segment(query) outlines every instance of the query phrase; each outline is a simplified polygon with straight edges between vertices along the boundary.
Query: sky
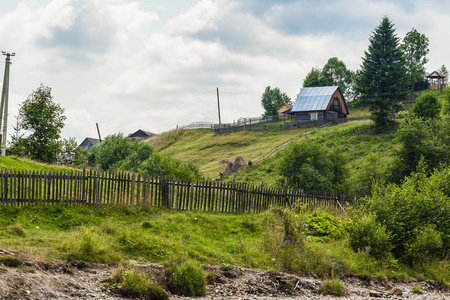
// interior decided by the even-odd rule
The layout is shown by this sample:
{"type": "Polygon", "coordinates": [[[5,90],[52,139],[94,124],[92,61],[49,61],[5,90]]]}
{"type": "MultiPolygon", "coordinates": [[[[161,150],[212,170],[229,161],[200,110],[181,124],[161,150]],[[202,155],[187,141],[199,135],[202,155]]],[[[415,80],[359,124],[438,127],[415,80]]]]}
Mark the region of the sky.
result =
{"type": "MultiPolygon", "coordinates": [[[[401,39],[414,28],[428,37],[430,42],[427,69],[429,73],[443,66],[450,67],[450,1],[376,0],[289,0],[281,1],[249,0],[0,0],[0,50],[17,54],[11,59],[9,96],[8,136],[13,133],[11,125],[15,123],[21,103],[42,84],[52,88],[53,100],[65,109],[66,121],[61,136],[65,138],[74,137],[79,144],[87,137],[98,138],[96,123],[98,123],[102,138],[119,132],[127,135],[140,129],[156,133],[164,132],[189,123],[202,121],[218,123],[217,87],[219,89],[221,123],[229,123],[242,117],[254,117],[262,115],[261,96],[267,86],[277,87],[294,100],[301,89],[303,80],[313,67],[323,67],[329,58],[338,56],[352,71],[359,69],[371,35],[385,15],[395,24],[397,36],[401,39]]],[[[0,64],[0,77],[3,83],[4,55],[0,64]]]]}

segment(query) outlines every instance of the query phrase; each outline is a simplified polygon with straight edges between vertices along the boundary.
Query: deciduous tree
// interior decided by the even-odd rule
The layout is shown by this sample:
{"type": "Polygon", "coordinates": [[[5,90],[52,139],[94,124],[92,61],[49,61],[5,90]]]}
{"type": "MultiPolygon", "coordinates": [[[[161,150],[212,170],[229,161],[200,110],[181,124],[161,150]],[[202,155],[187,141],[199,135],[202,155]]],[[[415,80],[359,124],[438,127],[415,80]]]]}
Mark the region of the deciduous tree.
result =
{"type": "Polygon", "coordinates": [[[262,96],[261,102],[262,106],[265,110],[264,116],[273,116],[277,114],[278,109],[282,107],[282,106],[291,102],[291,98],[284,93],[283,93],[277,88],[271,89],[270,86],[266,87],[265,91],[262,96]]]}
{"type": "Polygon", "coordinates": [[[388,17],[384,17],[381,23],[374,31],[369,39],[370,43],[368,49],[365,53],[359,75],[356,79],[356,90],[361,94],[360,103],[367,104],[370,108],[372,116],[378,131],[386,131],[389,127],[389,115],[399,111],[401,107],[399,101],[404,100],[408,93],[408,89],[404,57],[399,46],[399,39],[395,34],[394,26],[388,17]]]}
{"type": "Polygon", "coordinates": [[[352,79],[352,73],[347,68],[344,62],[340,60],[336,57],[331,57],[327,62],[322,70],[319,75],[320,86],[339,86],[343,94],[346,94],[347,88],[351,85],[352,79]]]}
{"type": "Polygon", "coordinates": [[[414,28],[409,32],[407,33],[403,40],[401,47],[405,60],[406,64],[405,64],[407,72],[409,79],[409,83],[411,87],[411,96],[414,92],[414,84],[426,76],[425,64],[429,61],[426,56],[429,52],[429,40],[424,34],[420,33],[414,28]]]}
{"type": "Polygon", "coordinates": [[[20,123],[20,128],[32,132],[24,140],[24,145],[27,153],[31,158],[46,162],[52,163],[56,161],[60,148],[60,144],[58,140],[65,121],[64,110],[60,105],[54,102],[51,93],[51,88],[42,85],[32,93],[21,105],[19,113],[20,123]]]}

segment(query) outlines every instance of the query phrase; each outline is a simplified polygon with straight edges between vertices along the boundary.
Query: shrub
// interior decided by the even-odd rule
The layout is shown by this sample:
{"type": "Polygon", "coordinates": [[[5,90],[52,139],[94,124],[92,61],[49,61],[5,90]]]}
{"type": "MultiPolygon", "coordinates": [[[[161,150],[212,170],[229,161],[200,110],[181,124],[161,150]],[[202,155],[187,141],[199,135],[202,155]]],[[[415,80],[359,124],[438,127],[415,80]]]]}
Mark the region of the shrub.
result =
{"type": "Polygon", "coordinates": [[[167,268],[165,272],[167,283],[167,287],[169,291],[175,294],[190,297],[203,296],[206,292],[206,279],[204,271],[198,263],[191,261],[173,261],[167,268]]]}
{"type": "Polygon", "coordinates": [[[117,269],[112,271],[111,275],[107,278],[106,283],[113,291],[122,295],[126,297],[135,297],[140,299],[159,300],[164,300],[168,299],[168,294],[161,286],[154,282],[150,276],[143,276],[137,269],[129,270],[125,271],[121,265],[117,269]]]}
{"type": "Polygon", "coordinates": [[[432,93],[428,92],[421,95],[411,109],[410,112],[414,115],[420,118],[427,119],[431,119],[437,117],[439,114],[441,106],[436,95],[432,93]]]}
{"type": "Polygon", "coordinates": [[[355,251],[367,251],[371,256],[378,257],[387,257],[392,247],[390,239],[390,234],[386,230],[386,226],[381,225],[376,219],[376,215],[371,214],[356,216],[348,226],[347,231],[348,231],[350,247],[355,251]]]}
{"type": "Polygon", "coordinates": [[[450,201],[448,184],[450,177],[450,166],[434,171],[428,178],[423,165],[421,164],[418,171],[412,174],[400,185],[390,184],[386,186],[376,185],[373,193],[373,197],[368,199],[365,210],[375,213],[376,222],[384,225],[387,231],[391,232],[392,251],[397,258],[404,257],[408,251],[417,252],[412,249],[421,249],[428,250],[444,258],[450,248],[450,201]],[[440,243],[436,231],[438,232],[442,241],[442,251],[435,253],[440,243]],[[426,238],[431,238],[428,243],[426,238]]]}
{"type": "Polygon", "coordinates": [[[345,296],[347,293],[345,286],[339,279],[332,279],[328,280],[324,280],[322,284],[320,290],[323,295],[341,296],[345,296]]]}
{"type": "Polygon", "coordinates": [[[321,241],[325,241],[331,239],[339,239],[344,237],[344,231],[341,219],[333,216],[327,213],[319,212],[314,212],[308,216],[306,221],[307,229],[306,233],[311,236],[315,237],[321,241]]]}
{"type": "Polygon", "coordinates": [[[314,144],[306,140],[295,143],[284,152],[279,165],[279,173],[284,177],[283,182],[284,185],[284,179],[288,179],[288,184],[292,187],[307,190],[318,190],[327,191],[331,190],[344,180],[345,176],[344,161],[344,156],[337,149],[331,150],[326,147],[318,147],[314,144]]]}
{"type": "Polygon", "coordinates": [[[429,224],[422,228],[416,228],[415,233],[415,238],[412,243],[408,244],[406,250],[406,257],[408,262],[412,265],[424,264],[428,260],[437,257],[442,249],[443,243],[441,238],[441,234],[437,231],[434,225],[429,224]]]}

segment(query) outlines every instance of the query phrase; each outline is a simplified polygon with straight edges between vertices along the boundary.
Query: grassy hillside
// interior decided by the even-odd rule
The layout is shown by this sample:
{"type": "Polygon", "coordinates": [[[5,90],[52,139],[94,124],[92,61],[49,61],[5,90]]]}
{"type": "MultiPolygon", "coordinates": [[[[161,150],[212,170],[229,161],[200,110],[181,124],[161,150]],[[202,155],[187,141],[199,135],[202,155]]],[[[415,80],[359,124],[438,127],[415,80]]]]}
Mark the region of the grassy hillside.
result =
{"type": "Polygon", "coordinates": [[[196,130],[180,130],[167,133],[150,138],[149,142],[164,155],[170,155],[181,160],[186,162],[191,161],[199,167],[204,176],[211,178],[216,178],[224,170],[225,166],[219,162],[224,159],[234,159],[239,155],[243,156],[245,162],[254,161],[270,151],[276,146],[292,138],[296,137],[312,130],[313,129],[299,129],[283,131],[277,131],[255,132],[248,131],[218,135],[214,134],[213,130],[205,129],[200,129],[196,130]]]}
{"type": "Polygon", "coordinates": [[[16,156],[9,156],[5,157],[0,155],[0,169],[6,168],[7,169],[25,170],[34,171],[44,171],[67,170],[76,170],[70,167],[53,165],[38,162],[28,159],[24,158],[20,158],[16,156]]]}
{"type": "MultiPolygon", "coordinates": [[[[150,139],[151,144],[162,153],[171,155],[183,161],[191,161],[195,163],[206,177],[215,178],[224,170],[225,165],[218,162],[226,158],[233,159],[238,155],[242,155],[245,161],[255,161],[278,145],[292,138],[302,136],[321,147],[338,147],[346,157],[349,181],[352,181],[362,173],[361,166],[368,163],[368,156],[372,161],[376,160],[379,169],[385,169],[390,161],[392,151],[398,146],[394,139],[394,132],[380,135],[373,133],[371,121],[357,121],[329,127],[267,132],[254,132],[250,131],[216,135],[210,129],[173,131],[150,139]]],[[[257,184],[275,185],[278,178],[277,167],[281,155],[273,155],[272,157],[237,174],[237,180],[257,184]]],[[[358,110],[358,115],[365,115],[367,111],[358,110]]]]}

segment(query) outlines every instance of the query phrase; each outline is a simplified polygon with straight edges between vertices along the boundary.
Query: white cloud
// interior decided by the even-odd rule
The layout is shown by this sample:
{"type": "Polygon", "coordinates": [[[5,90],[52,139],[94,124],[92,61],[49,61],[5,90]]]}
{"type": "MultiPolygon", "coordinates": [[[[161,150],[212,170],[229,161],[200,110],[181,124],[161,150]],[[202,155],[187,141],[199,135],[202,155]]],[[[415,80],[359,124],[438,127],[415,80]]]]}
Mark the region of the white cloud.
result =
{"type": "Polygon", "coordinates": [[[85,136],[97,137],[95,123],[99,123],[103,136],[117,132],[129,133],[139,129],[159,132],[195,121],[217,121],[216,86],[220,89],[222,122],[231,122],[241,117],[256,116],[262,113],[260,98],[266,86],[278,87],[293,98],[299,92],[303,79],[312,67],[322,67],[330,57],[336,56],[353,69],[358,69],[371,32],[386,14],[394,21],[400,37],[413,27],[430,37],[430,65],[450,65],[447,54],[448,40],[445,26],[450,4],[439,4],[442,9],[437,9],[435,4],[411,6],[389,1],[352,0],[324,1],[295,0],[280,2],[245,1],[201,0],[191,6],[158,0],[153,5],[137,0],[45,0],[24,1],[0,18],[1,50],[17,52],[11,70],[11,99],[14,98],[15,106],[42,83],[52,87],[55,100],[66,108],[67,121],[63,134],[76,137],[80,142],[85,136]],[[166,19],[168,9],[172,18],[166,19]]]}

